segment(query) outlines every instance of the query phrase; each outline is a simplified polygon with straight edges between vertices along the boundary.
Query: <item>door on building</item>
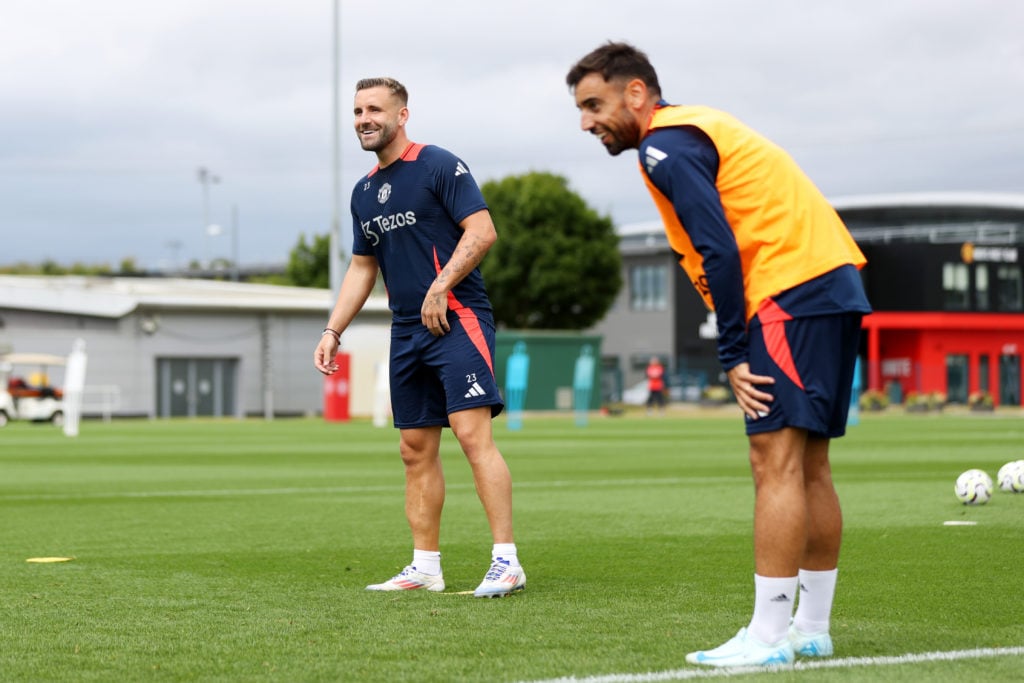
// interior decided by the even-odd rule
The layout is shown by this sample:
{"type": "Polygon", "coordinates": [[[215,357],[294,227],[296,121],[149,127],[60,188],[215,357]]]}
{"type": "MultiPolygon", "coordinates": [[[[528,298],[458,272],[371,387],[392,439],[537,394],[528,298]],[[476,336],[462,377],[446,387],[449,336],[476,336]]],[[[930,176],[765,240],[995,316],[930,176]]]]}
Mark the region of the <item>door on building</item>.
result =
{"type": "Polygon", "coordinates": [[[237,359],[179,358],[157,358],[157,416],[162,417],[232,416],[236,414],[237,398],[237,359]]]}
{"type": "Polygon", "coordinates": [[[623,386],[622,372],[619,366],[619,360],[618,356],[602,356],[600,363],[600,375],[601,397],[602,404],[611,403],[617,403],[621,401],[623,386]]]}
{"type": "Polygon", "coordinates": [[[964,354],[951,354],[946,356],[947,376],[947,400],[952,403],[966,404],[968,399],[968,356],[964,354]]]}
{"type": "Polygon", "coordinates": [[[999,404],[1007,406],[1021,406],[1021,356],[1017,354],[1005,354],[999,356],[999,404]]]}

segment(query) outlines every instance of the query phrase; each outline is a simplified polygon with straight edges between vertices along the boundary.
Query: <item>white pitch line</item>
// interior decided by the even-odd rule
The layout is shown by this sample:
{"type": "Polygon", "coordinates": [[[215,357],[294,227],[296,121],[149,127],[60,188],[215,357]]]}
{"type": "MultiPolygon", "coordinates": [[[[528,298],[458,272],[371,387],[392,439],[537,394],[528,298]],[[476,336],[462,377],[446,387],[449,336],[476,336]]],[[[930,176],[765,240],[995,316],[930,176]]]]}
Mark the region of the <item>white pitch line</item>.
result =
{"type": "Polygon", "coordinates": [[[693,668],[633,674],[623,673],[584,677],[571,676],[533,681],[528,683],[655,683],[713,678],[723,678],[766,673],[787,673],[826,669],[852,668],[862,666],[883,666],[1024,655],[1024,647],[1005,647],[1001,648],[983,648],[942,652],[913,653],[895,656],[861,657],[852,657],[836,659],[802,660],[791,666],[751,667],[738,667],[714,669],[705,668],[699,669],[693,668]]]}
{"type": "MultiPolygon", "coordinates": [[[[162,498],[290,495],[301,494],[350,494],[373,493],[391,491],[404,492],[404,485],[375,485],[369,486],[305,487],[289,487],[258,489],[212,489],[153,491],[120,491],[85,493],[0,494],[0,502],[17,501],[47,501],[140,498],[162,498]]],[[[629,479],[574,481],[523,482],[514,484],[514,489],[578,488],[602,487],[673,485],[732,479],[728,477],[684,478],[675,477],[669,478],[629,479]]],[[[447,485],[448,490],[475,488],[473,483],[457,484],[447,485]]]]}

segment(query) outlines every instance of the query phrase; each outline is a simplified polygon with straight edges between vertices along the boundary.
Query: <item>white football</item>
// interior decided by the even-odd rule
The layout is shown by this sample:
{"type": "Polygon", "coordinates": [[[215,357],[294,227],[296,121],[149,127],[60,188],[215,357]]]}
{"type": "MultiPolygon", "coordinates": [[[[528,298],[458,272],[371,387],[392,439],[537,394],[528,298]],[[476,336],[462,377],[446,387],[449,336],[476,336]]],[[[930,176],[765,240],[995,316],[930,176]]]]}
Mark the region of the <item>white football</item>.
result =
{"type": "Polygon", "coordinates": [[[955,494],[958,500],[967,505],[981,505],[987,503],[991,498],[993,487],[992,479],[987,473],[979,469],[969,469],[958,476],[955,485],[955,494]]]}
{"type": "Polygon", "coordinates": [[[1012,492],[1024,492],[1024,460],[1017,460],[1006,463],[1002,466],[997,473],[996,482],[1000,490],[1012,492]]]}

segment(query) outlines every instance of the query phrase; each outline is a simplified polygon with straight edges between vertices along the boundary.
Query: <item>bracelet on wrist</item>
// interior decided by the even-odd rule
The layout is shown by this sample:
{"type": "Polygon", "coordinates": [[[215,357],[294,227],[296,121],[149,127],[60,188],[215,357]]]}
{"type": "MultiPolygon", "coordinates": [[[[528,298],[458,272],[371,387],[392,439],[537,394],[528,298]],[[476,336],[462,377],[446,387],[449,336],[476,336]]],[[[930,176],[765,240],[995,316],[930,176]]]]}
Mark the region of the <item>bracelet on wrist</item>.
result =
{"type": "Polygon", "coordinates": [[[333,329],[328,327],[324,329],[321,336],[328,335],[326,334],[331,334],[336,340],[340,342],[340,333],[333,329]]]}

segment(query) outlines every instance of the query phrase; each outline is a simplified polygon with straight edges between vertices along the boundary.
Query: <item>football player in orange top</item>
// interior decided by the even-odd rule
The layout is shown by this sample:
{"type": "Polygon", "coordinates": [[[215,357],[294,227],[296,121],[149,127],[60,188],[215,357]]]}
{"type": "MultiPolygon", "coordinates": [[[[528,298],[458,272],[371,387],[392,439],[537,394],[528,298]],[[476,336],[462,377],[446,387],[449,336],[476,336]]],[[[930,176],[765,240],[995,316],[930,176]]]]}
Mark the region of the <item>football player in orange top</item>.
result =
{"type": "Polygon", "coordinates": [[[583,130],[597,136],[611,155],[637,148],[641,174],[661,215],[670,246],[718,322],[718,356],[745,419],[755,491],[755,604],[751,621],[723,646],[687,654],[687,662],[718,666],[790,664],[796,656],[831,656],[830,620],[843,522],[829,463],[829,439],[844,435],[862,318],[870,309],[858,272],[866,261],[836,212],[788,154],[772,142],[728,114],[704,106],[673,106],[663,99],[655,70],[645,54],[629,44],[608,42],[589,53],[571,68],[566,79],[575,97],[583,130]]]}

